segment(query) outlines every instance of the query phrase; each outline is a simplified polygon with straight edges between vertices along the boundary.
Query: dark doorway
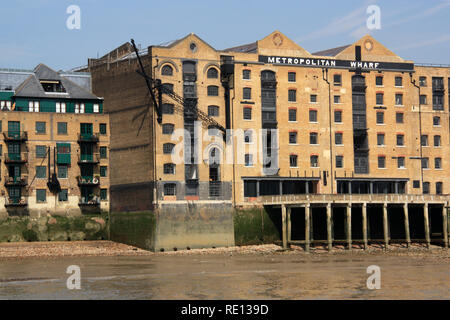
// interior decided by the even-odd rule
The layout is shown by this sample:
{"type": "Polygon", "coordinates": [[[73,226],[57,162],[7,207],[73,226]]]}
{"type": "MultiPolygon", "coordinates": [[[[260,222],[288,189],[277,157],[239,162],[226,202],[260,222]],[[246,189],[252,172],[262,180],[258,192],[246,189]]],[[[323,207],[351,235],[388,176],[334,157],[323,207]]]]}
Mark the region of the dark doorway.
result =
{"type": "Polygon", "coordinates": [[[333,209],[332,220],[334,240],[346,240],[346,208],[344,207],[334,207],[333,209]]]}
{"type": "Polygon", "coordinates": [[[424,219],[423,206],[417,205],[410,205],[409,208],[409,216],[410,236],[412,241],[417,240],[425,240],[424,219]]]}
{"type": "Polygon", "coordinates": [[[358,240],[362,241],[363,240],[362,221],[362,207],[360,206],[353,206],[352,209],[351,219],[352,219],[351,223],[352,231],[352,240],[358,240]]]}
{"type": "Polygon", "coordinates": [[[305,240],[305,208],[292,208],[291,211],[291,239],[294,240],[305,240]]]}
{"type": "Polygon", "coordinates": [[[437,240],[442,241],[443,237],[443,225],[442,210],[442,206],[430,206],[429,209],[429,216],[430,232],[430,236],[431,240],[437,240]]]}
{"type": "Polygon", "coordinates": [[[388,209],[388,224],[390,232],[390,238],[394,240],[406,239],[406,236],[404,224],[404,220],[403,205],[399,206],[389,206],[388,209]]]}
{"type": "Polygon", "coordinates": [[[327,231],[326,212],[326,208],[324,207],[311,207],[312,212],[311,217],[311,221],[312,239],[315,240],[327,240],[327,231]]]}
{"type": "Polygon", "coordinates": [[[368,238],[373,241],[384,241],[383,218],[383,207],[378,205],[379,206],[367,206],[368,231],[368,238]]]}

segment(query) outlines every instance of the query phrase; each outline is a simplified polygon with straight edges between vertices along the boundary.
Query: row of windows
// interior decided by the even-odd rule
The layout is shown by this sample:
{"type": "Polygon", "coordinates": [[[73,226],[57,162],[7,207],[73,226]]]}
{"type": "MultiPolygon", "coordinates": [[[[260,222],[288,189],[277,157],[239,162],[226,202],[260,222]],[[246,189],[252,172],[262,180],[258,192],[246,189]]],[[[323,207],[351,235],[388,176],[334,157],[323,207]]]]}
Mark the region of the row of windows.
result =
{"type": "MultiPolygon", "coordinates": [[[[403,156],[398,156],[400,157],[395,157],[395,158],[397,162],[397,168],[402,169],[406,168],[405,163],[405,157],[403,156]]],[[[381,169],[385,169],[386,167],[386,156],[382,155],[384,156],[378,156],[378,168],[381,169]]],[[[437,157],[435,158],[434,159],[434,168],[437,169],[442,169],[442,158],[438,157],[437,157]]],[[[429,169],[429,158],[424,156],[421,160],[421,165],[423,169],[429,169]]]]}
{"type": "MultiPolygon", "coordinates": [[[[207,71],[207,78],[213,79],[217,79],[219,75],[219,70],[214,67],[210,67],[207,71]]],[[[165,76],[172,76],[173,74],[173,69],[170,65],[166,64],[161,69],[161,74],[165,76]]]]}
{"type": "MultiPolygon", "coordinates": [[[[57,174],[58,178],[65,179],[69,178],[68,177],[68,166],[66,165],[58,165],[57,168],[57,174]]],[[[36,166],[36,178],[41,179],[46,179],[47,177],[47,166],[36,166]]],[[[108,175],[108,167],[106,166],[100,166],[100,177],[107,177],[108,175]]]]}
{"type": "MultiPolygon", "coordinates": [[[[43,203],[47,201],[46,199],[47,191],[46,189],[36,189],[36,199],[37,203],[43,203]]],[[[58,201],[63,202],[69,201],[68,200],[68,189],[62,189],[58,194],[58,201]]],[[[104,200],[103,201],[108,199],[108,194],[107,189],[100,189],[100,200],[104,200]]]]}
{"type": "MultiPolygon", "coordinates": [[[[28,111],[31,112],[47,112],[51,109],[41,106],[39,101],[29,101],[28,107],[28,111]]],[[[55,107],[55,112],[58,113],[65,113],[67,112],[66,103],[64,102],[56,102],[55,107]]],[[[74,113],[84,113],[86,112],[86,108],[84,103],[75,103],[74,108],[74,113]]],[[[99,113],[100,111],[100,105],[98,104],[93,104],[92,107],[92,112],[95,113],[99,113]]],[[[50,110],[53,111],[53,109],[50,110]]]]}
{"type": "MultiPolygon", "coordinates": [[[[57,134],[62,135],[66,135],[68,132],[68,123],[66,122],[57,122],[57,134]]],[[[35,121],[35,132],[39,134],[45,134],[46,132],[46,122],[37,121],[36,123],[35,121]]],[[[99,126],[99,130],[100,134],[105,135],[107,134],[107,124],[105,123],[100,123],[99,126]]],[[[2,121],[0,119],[0,132],[3,131],[2,125],[2,121]]]]}

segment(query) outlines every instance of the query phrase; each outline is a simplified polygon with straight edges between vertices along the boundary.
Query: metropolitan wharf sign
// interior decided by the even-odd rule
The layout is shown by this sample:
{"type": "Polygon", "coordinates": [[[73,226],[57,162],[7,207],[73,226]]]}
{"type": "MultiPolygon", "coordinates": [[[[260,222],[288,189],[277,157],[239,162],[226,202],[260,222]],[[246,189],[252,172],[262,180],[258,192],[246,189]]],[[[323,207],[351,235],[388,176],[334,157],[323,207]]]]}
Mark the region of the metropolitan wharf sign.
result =
{"type": "Polygon", "coordinates": [[[414,72],[414,63],[403,63],[383,62],[363,61],[341,60],[317,58],[288,57],[276,56],[266,56],[260,55],[258,61],[266,64],[285,65],[289,65],[305,67],[332,68],[353,69],[360,68],[364,70],[381,70],[407,72],[414,72]]]}

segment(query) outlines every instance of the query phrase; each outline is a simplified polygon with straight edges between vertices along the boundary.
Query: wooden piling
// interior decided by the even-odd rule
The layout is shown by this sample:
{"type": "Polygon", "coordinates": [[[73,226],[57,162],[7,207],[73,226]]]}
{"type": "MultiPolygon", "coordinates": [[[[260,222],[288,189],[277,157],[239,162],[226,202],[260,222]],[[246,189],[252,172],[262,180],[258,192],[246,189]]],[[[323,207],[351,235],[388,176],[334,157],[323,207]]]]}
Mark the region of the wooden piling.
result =
{"type": "Polygon", "coordinates": [[[352,248],[352,237],[351,218],[351,204],[347,204],[346,207],[346,217],[347,229],[346,227],[347,233],[347,238],[348,250],[351,250],[352,248]]]}
{"type": "Polygon", "coordinates": [[[411,243],[410,233],[409,224],[409,216],[408,205],[406,202],[403,206],[404,214],[404,220],[405,236],[407,244],[408,249],[409,248],[411,243]]]}
{"type": "Polygon", "coordinates": [[[309,252],[310,250],[310,208],[309,204],[306,204],[305,207],[305,248],[306,252],[309,252]]]}
{"type": "Polygon", "coordinates": [[[288,246],[290,246],[289,243],[292,239],[291,232],[291,207],[287,207],[287,238],[288,246]]]}
{"type": "Polygon", "coordinates": [[[383,203],[383,230],[384,234],[385,250],[389,249],[388,248],[389,243],[388,230],[388,224],[387,207],[387,203],[383,203]]]}
{"type": "Polygon", "coordinates": [[[430,234],[429,221],[429,217],[428,210],[429,212],[428,204],[424,204],[424,222],[425,232],[425,236],[427,247],[428,248],[430,248],[430,234]]]}
{"type": "Polygon", "coordinates": [[[448,248],[448,217],[447,210],[448,210],[444,204],[443,207],[442,211],[443,223],[443,235],[444,247],[447,248],[448,248]]]}
{"type": "Polygon", "coordinates": [[[328,247],[328,251],[332,251],[332,227],[331,223],[332,215],[332,210],[331,203],[328,203],[326,208],[327,222],[327,237],[328,247]]]}
{"type": "Polygon", "coordinates": [[[363,203],[362,210],[362,218],[363,236],[364,246],[364,250],[367,250],[368,248],[368,243],[367,224],[367,204],[365,203],[363,203]]]}
{"type": "Polygon", "coordinates": [[[286,210],[286,206],[284,205],[281,206],[282,210],[282,243],[283,249],[287,249],[287,225],[286,210]]]}

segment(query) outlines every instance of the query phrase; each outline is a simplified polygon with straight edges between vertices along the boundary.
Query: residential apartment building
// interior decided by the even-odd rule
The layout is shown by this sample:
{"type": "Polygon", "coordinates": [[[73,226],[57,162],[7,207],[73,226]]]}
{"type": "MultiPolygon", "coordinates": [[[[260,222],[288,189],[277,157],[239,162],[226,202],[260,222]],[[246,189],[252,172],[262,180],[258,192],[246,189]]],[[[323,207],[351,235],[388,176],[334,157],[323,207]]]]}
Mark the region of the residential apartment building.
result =
{"type": "Polygon", "coordinates": [[[90,75],[86,73],[57,72],[40,63],[34,70],[22,70],[0,69],[0,129],[2,133],[2,140],[0,144],[1,158],[1,187],[0,210],[1,214],[38,216],[48,214],[75,215],[86,212],[109,211],[109,117],[103,113],[103,99],[90,93],[90,75]]]}

